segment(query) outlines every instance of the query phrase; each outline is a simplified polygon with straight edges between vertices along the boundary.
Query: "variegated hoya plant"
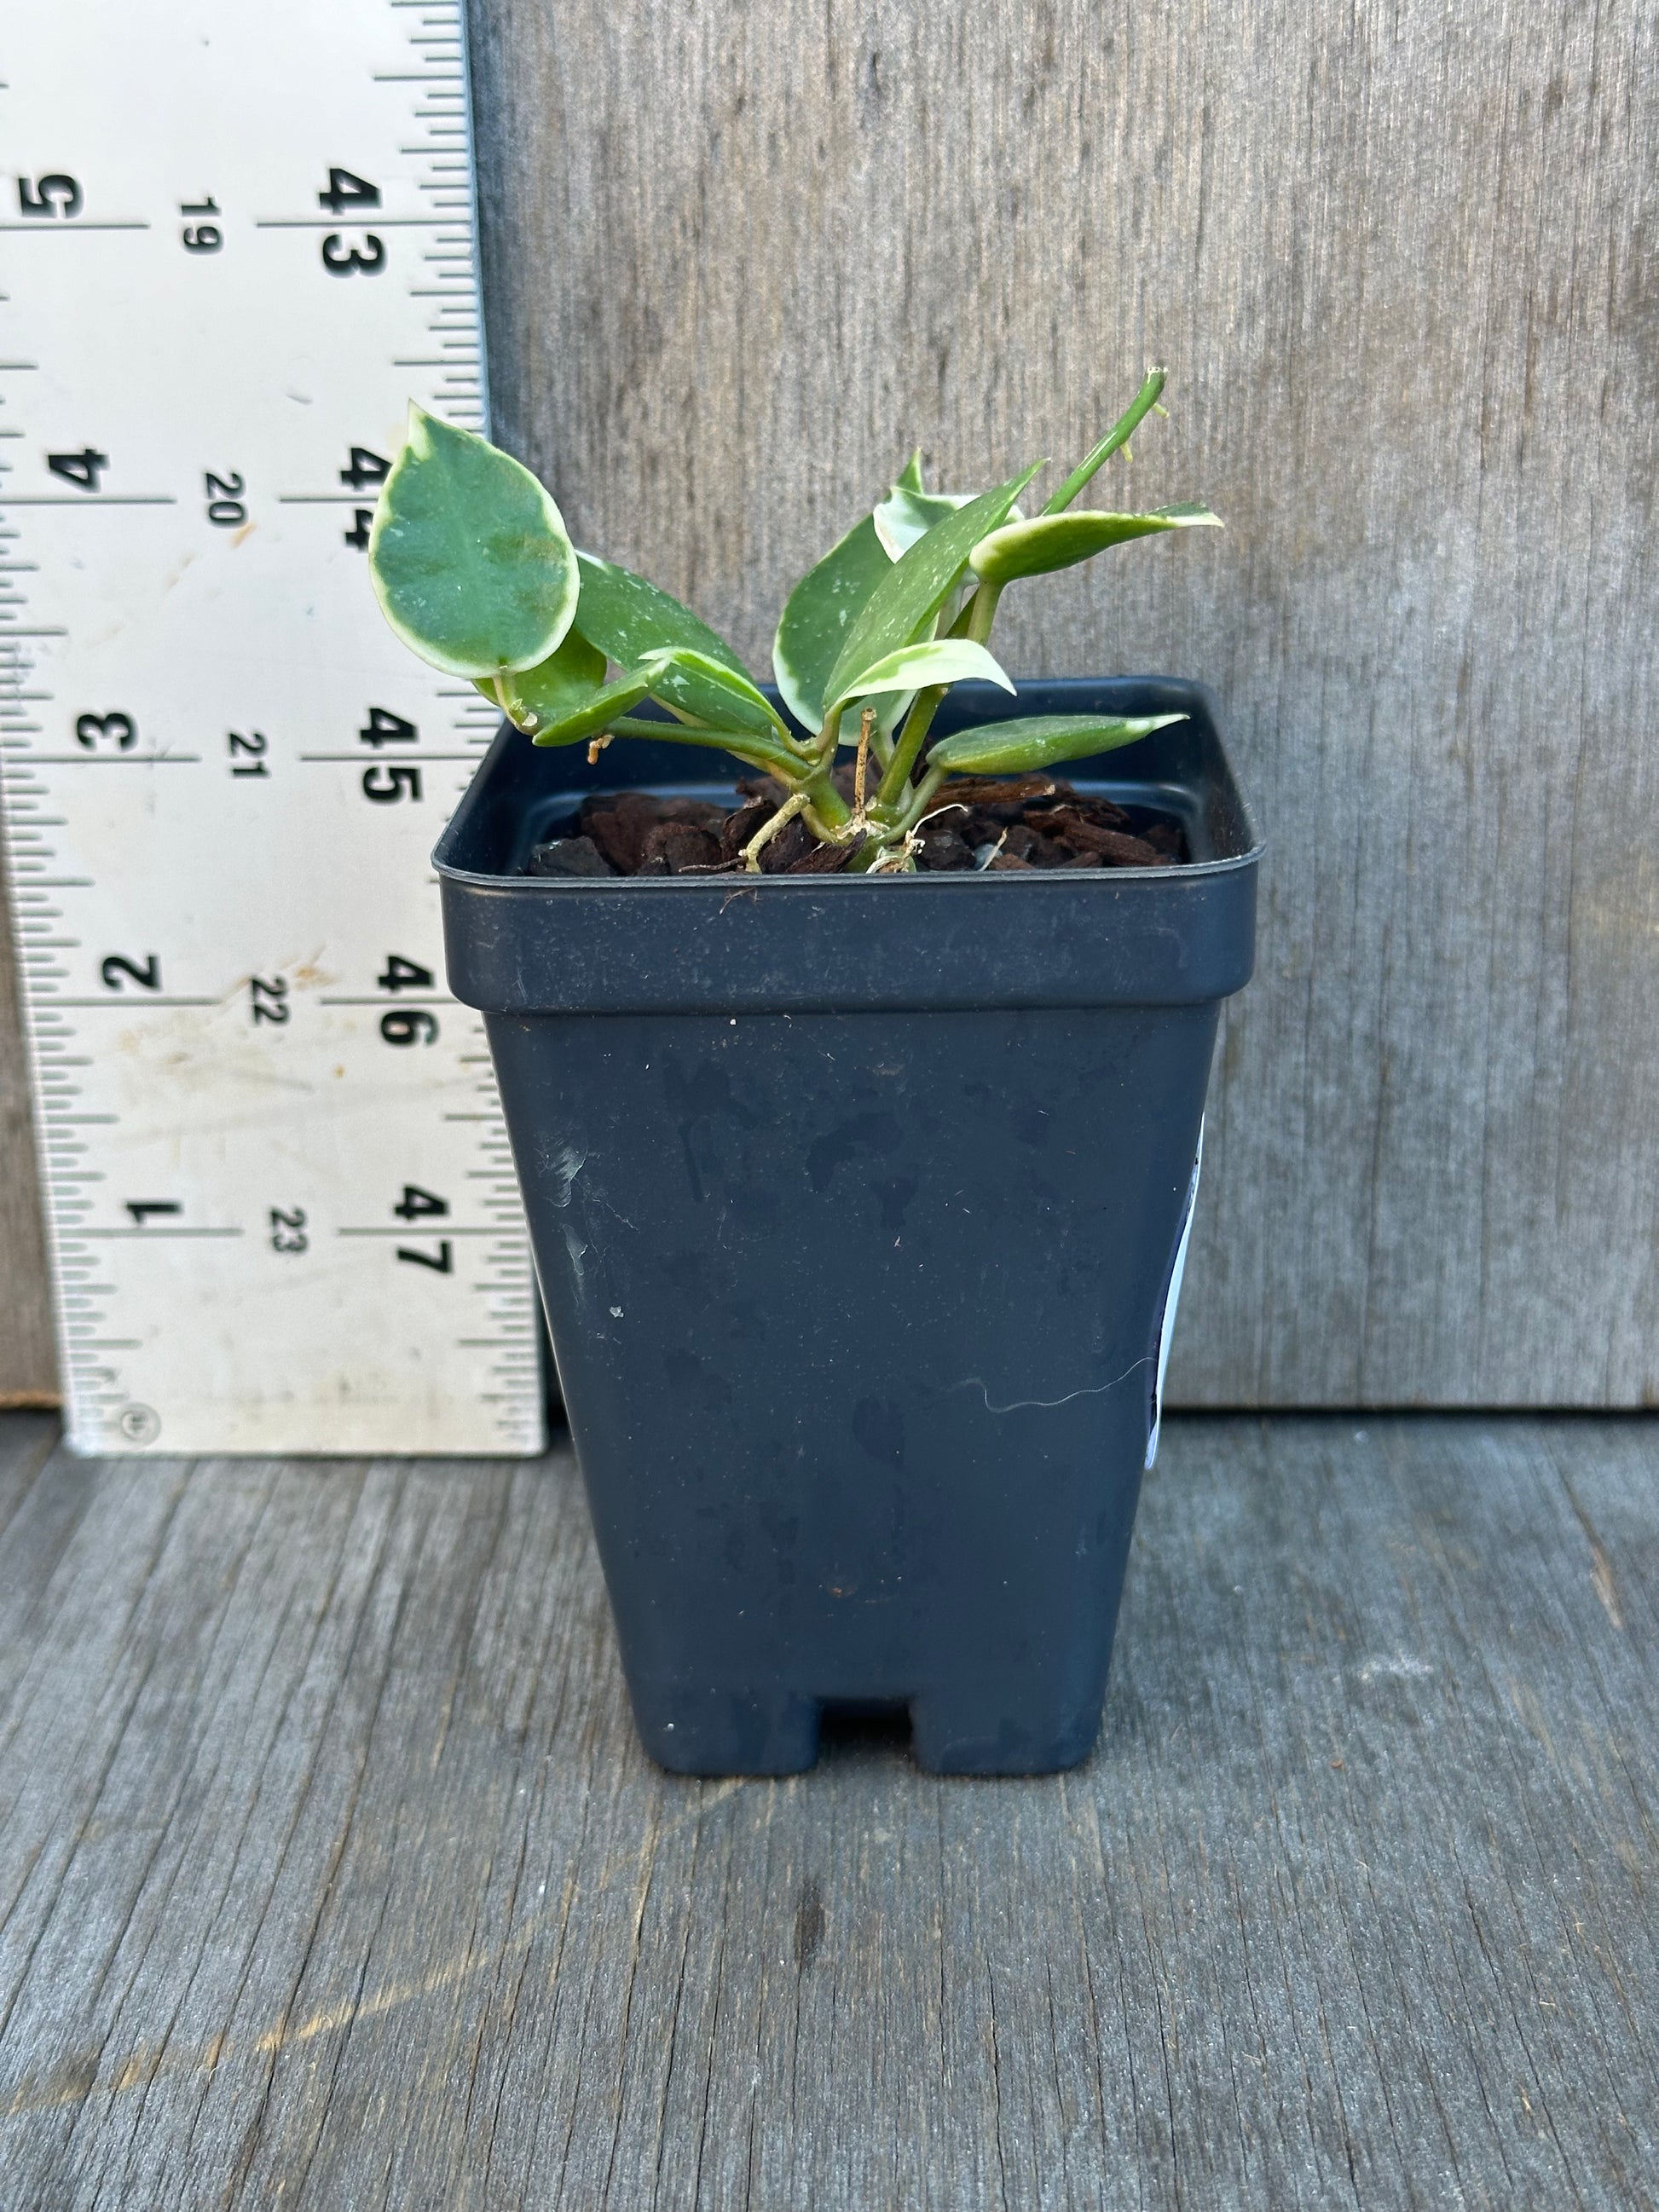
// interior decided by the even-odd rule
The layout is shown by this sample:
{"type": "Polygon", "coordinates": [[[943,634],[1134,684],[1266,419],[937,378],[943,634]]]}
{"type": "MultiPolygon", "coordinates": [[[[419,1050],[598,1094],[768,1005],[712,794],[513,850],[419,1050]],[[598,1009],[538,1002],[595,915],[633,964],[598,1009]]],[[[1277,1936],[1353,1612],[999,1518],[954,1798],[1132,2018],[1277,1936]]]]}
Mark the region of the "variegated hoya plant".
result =
{"type": "Polygon", "coordinates": [[[797,814],[822,843],[851,847],[848,871],[906,870],[912,865],[915,834],[951,775],[1018,775],[1112,750],[1182,717],[1043,716],[994,720],[927,743],[938,708],[952,684],[977,679],[1016,690],[988,647],[999,602],[1011,584],[1075,564],[1127,540],[1218,522],[1206,507],[1184,503],[1144,513],[1072,511],[1073,501],[1158,403],[1165,372],[1151,370],[1129,410],[1031,518],[1016,504],[1044,462],[978,495],[928,493],[915,455],[889,494],[797,583],[783,611],[772,651],[777,687],[796,727],[767,701],[730,647],[683,605],[640,575],[573,547],[552,498],[529,470],[483,440],[412,407],[408,440],[383,486],[368,546],[374,587],[389,623],[420,657],[443,672],[471,679],[536,745],[603,744],[629,736],[714,748],[775,779],[782,796],[743,854],[752,870],[766,842],[797,814]],[[832,775],[842,748],[856,748],[850,799],[832,775]],[[651,701],[666,719],[635,712],[651,701]]]}

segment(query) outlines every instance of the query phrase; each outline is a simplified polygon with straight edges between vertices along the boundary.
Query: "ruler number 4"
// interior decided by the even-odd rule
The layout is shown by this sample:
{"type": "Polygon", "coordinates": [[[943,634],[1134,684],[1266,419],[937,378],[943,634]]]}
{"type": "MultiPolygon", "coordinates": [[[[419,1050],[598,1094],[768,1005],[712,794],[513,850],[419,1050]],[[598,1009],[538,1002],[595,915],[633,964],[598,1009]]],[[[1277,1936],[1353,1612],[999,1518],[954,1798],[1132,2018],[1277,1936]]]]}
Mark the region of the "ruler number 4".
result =
{"type": "MultiPolygon", "coordinates": [[[[364,231],[358,244],[349,245],[341,232],[328,232],[321,240],[321,264],[330,274],[343,276],[357,273],[378,274],[386,264],[386,248],[380,237],[364,231]]],[[[380,207],[381,197],[378,186],[338,166],[330,167],[328,188],[318,194],[319,204],[335,215],[380,207]]]]}

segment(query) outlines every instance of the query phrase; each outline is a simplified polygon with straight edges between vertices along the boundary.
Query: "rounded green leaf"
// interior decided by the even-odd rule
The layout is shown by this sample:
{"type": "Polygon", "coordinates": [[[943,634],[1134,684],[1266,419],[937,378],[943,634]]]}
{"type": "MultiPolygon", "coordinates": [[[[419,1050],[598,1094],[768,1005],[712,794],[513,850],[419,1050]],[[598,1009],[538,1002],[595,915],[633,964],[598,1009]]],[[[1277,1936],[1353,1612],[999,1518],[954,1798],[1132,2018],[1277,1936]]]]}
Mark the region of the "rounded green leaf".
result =
{"type": "Polygon", "coordinates": [[[866,516],[842,538],[795,586],[783,611],[773,647],[773,665],[779,689],[792,714],[807,729],[817,730],[823,715],[825,683],[838,657],[849,627],[879,581],[888,574],[892,565],[878,537],[872,518],[866,516]]]}
{"type": "Polygon", "coordinates": [[[407,441],[382,487],[368,543],[370,576],[390,626],[421,658],[446,672],[474,678],[532,667],[550,655],[568,631],[577,604],[578,574],[572,548],[554,501],[529,470],[486,441],[411,406],[407,441]]]}
{"type": "Polygon", "coordinates": [[[970,640],[947,638],[907,645],[883,657],[842,690],[830,703],[837,706],[854,697],[897,690],[913,691],[926,686],[942,686],[962,681],[991,681],[1012,694],[1016,686],[986,647],[970,640]]]}
{"type": "Polygon", "coordinates": [[[606,657],[573,628],[552,655],[532,668],[477,681],[477,687],[486,697],[501,703],[517,728],[530,732],[557,722],[580,708],[604,687],[606,657]]]}
{"type": "Polygon", "coordinates": [[[1188,717],[1179,714],[1132,719],[1086,716],[1043,716],[1011,719],[978,726],[937,741],[929,751],[927,766],[953,774],[990,775],[1025,773],[1114,750],[1188,717]]]}
{"type": "Polygon", "coordinates": [[[1007,524],[989,534],[971,550],[969,565],[983,581],[1001,587],[1016,580],[1074,565],[1111,546],[1146,536],[1195,526],[1221,526],[1218,517],[1204,507],[1191,506],[1165,508],[1141,515],[1093,512],[1068,513],[1007,524]]]}
{"type": "MultiPolygon", "coordinates": [[[[730,646],[680,602],[634,572],[584,552],[577,555],[580,580],[580,620],[583,633],[614,662],[627,669],[639,667],[648,653],[679,647],[706,658],[739,678],[753,692],[752,678],[730,646]]],[[[710,722],[727,721],[732,716],[729,701],[693,665],[670,670],[657,694],[672,708],[710,722]]],[[[757,707],[746,702],[738,713],[738,726],[769,731],[775,724],[763,700],[757,707]]]]}

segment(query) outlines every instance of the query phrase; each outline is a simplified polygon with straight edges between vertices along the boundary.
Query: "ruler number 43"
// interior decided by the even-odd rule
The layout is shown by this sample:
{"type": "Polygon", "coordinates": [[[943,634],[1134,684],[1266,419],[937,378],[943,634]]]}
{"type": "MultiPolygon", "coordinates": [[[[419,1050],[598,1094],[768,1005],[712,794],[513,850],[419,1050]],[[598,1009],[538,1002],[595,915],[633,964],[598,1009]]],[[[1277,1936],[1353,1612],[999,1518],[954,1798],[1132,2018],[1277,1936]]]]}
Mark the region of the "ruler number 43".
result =
{"type": "MultiPolygon", "coordinates": [[[[386,248],[380,237],[370,232],[362,233],[357,243],[349,243],[342,232],[331,231],[322,238],[320,251],[323,267],[333,276],[380,273],[386,264],[386,248]]],[[[318,194],[319,204],[335,215],[379,208],[381,196],[378,186],[340,167],[330,167],[328,187],[318,194]]]]}

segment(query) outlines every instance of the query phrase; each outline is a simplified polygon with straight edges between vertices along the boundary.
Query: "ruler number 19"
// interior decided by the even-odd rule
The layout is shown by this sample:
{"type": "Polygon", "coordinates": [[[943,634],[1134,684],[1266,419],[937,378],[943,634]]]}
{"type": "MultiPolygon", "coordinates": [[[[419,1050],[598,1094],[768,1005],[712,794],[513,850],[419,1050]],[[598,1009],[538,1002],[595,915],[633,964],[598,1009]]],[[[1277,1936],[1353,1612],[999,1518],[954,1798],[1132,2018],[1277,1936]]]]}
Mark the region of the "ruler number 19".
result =
{"type": "MultiPolygon", "coordinates": [[[[184,249],[194,254],[211,253],[219,250],[222,242],[222,232],[216,224],[193,221],[181,227],[180,238],[184,249]]],[[[193,218],[221,213],[216,203],[210,196],[198,203],[180,203],[179,208],[179,216],[193,218]]]]}
{"type": "MultiPolygon", "coordinates": [[[[340,231],[326,233],[320,246],[322,264],[330,274],[339,276],[380,273],[386,264],[386,248],[380,237],[365,231],[357,244],[349,244],[340,231]]],[[[378,186],[340,167],[331,167],[327,188],[318,194],[319,204],[335,215],[380,207],[381,197],[378,186]]]]}

